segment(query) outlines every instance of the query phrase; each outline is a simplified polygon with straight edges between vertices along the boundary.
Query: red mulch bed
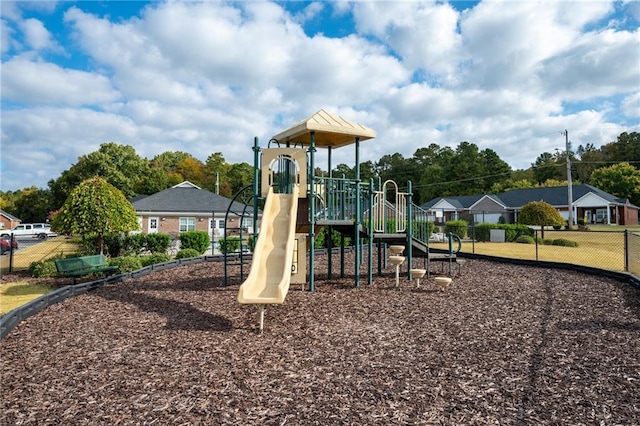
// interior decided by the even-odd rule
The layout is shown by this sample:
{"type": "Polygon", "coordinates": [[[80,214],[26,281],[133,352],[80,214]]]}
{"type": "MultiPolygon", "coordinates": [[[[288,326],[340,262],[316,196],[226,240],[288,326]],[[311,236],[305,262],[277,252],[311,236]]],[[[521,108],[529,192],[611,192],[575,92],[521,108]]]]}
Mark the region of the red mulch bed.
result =
{"type": "MultiPolygon", "coordinates": [[[[364,274],[360,288],[354,288],[353,277],[326,279],[326,274],[318,274],[314,294],[293,285],[284,304],[267,309],[264,335],[257,334],[257,307],[237,304],[238,283],[224,287],[221,263],[205,263],[172,269],[99,289],[51,307],[22,323],[1,341],[0,424],[75,425],[163,424],[313,425],[432,424],[637,424],[640,414],[640,292],[628,285],[604,278],[560,270],[518,266],[476,260],[468,261],[446,292],[436,288],[432,280],[423,279],[419,290],[403,277],[400,288],[395,288],[395,275],[390,268],[369,287],[364,274]]],[[[327,270],[321,257],[317,262],[317,271],[327,270]]]]}

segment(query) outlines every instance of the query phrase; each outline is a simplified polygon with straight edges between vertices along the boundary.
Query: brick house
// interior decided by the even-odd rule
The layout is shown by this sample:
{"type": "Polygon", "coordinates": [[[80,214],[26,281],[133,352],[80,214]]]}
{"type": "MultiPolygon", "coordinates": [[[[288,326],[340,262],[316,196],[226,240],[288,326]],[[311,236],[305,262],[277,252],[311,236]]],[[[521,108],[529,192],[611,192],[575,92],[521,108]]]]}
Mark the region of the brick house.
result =
{"type": "Polygon", "coordinates": [[[13,228],[21,223],[20,219],[2,210],[0,210],[0,229],[13,229],[13,228]]]}
{"type": "Polygon", "coordinates": [[[160,232],[175,236],[188,231],[207,231],[212,239],[223,236],[225,228],[229,230],[243,228],[244,232],[251,233],[253,226],[252,207],[234,201],[231,209],[239,214],[231,214],[228,219],[228,223],[225,223],[225,216],[232,200],[201,188],[190,182],[186,181],[172,187],[148,196],[136,197],[130,201],[136,211],[142,233],[153,233],[160,232]],[[246,215],[243,220],[241,217],[243,211],[246,215]]]}
{"type": "MultiPolygon", "coordinates": [[[[459,218],[464,219],[471,223],[513,223],[517,222],[518,213],[523,206],[533,201],[544,201],[555,207],[562,216],[567,220],[569,211],[568,194],[568,186],[542,187],[509,190],[498,195],[488,194],[461,196],[437,197],[419,206],[429,212],[431,220],[439,224],[459,218]]],[[[639,207],[630,203],[628,199],[619,198],[588,184],[572,185],[572,204],[574,220],[583,219],[587,224],[638,225],[639,207]]]]}

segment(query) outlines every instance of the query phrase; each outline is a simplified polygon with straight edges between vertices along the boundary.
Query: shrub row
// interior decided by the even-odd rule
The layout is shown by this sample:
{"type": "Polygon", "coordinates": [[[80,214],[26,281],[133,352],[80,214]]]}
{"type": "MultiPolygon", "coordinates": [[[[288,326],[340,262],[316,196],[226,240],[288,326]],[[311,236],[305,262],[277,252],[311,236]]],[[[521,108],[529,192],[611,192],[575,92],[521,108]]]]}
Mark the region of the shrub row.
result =
{"type": "MultiPolygon", "coordinates": [[[[578,243],[575,241],[559,238],[561,239],[556,239],[538,238],[537,240],[539,244],[544,245],[548,245],[570,247],[578,247],[578,243]]],[[[521,235],[515,241],[518,243],[529,244],[533,244],[537,241],[534,238],[528,235],[521,235]]]]}
{"type": "Polygon", "coordinates": [[[500,229],[505,230],[505,241],[510,242],[516,241],[521,236],[528,236],[532,237],[535,235],[535,231],[526,225],[518,224],[503,224],[481,223],[475,226],[475,233],[474,237],[476,241],[490,241],[491,229],[500,229]]]}

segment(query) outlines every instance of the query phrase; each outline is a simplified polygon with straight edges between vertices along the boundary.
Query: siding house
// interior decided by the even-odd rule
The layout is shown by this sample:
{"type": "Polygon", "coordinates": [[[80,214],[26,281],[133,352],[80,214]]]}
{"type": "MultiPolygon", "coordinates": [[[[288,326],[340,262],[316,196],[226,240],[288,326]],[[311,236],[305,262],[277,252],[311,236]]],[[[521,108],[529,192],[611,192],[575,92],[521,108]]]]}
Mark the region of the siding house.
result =
{"type": "Polygon", "coordinates": [[[246,232],[252,232],[253,222],[253,207],[237,202],[233,202],[227,198],[203,189],[190,182],[186,181],[179,184],[149,196],[136,197],[130,201],[135,209],[143,233],[153,233],[160,232],[175,236],[188,231],[207,231],[212,239],[223,236],[226,227],[229,231],[244,228],[246,232]],[[225,223],[225,216],[230,204],[235,214],[229,216],[228,223],[225,223]],[[246,212],[246,216],[241,218],[242,212],[246,212]]]}
{"type": "MultiPolygon", "coordinates": [[[[498,195],[483,194],[479,195],[443,197],[436,198],[425,203],[421,207],[429,212],[430,219],[439,224],[456,219],[464,219],[471,223],[496,223],[500,222],[509,223],[517,222],[519,212],[522,207],[532,201],[544,201],[554,206],[566,220],[569,214],[568,191],[567,185],[558,187],[542,187],[510,190],[498,195]]],[[[582,219],[588,224],[637,225],[639,208],[630,203],[628,199],[619,198],[590,185],[582,184],[572,186],[572,204],[574,220],[582,219]]]]}

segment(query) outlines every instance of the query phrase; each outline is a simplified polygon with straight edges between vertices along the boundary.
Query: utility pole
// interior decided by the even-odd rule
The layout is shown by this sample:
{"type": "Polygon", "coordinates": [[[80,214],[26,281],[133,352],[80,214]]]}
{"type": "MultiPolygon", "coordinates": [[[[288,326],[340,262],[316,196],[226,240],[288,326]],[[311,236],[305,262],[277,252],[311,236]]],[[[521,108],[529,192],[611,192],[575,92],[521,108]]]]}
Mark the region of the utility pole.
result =
{"type": "Polygon", "coordinates": [[[567,184],[568,198],[568,222],[567,229],[571,230],[573,225],[573,208],[572,181],[571,171],[570,154],[570,143],[568,137],[568,132],[565,128],[564,132],[560,132],[565,135],[565,150],[566,160],[567,174],[567,178],[568,186],[567,184]]]}
{"type": "Polygon", "coordinates": [[[219,194],[219,174],[217,171],[216,176],[216,181],[215,185],[216,189],[216,194],[220,195],[219,194]]]}

